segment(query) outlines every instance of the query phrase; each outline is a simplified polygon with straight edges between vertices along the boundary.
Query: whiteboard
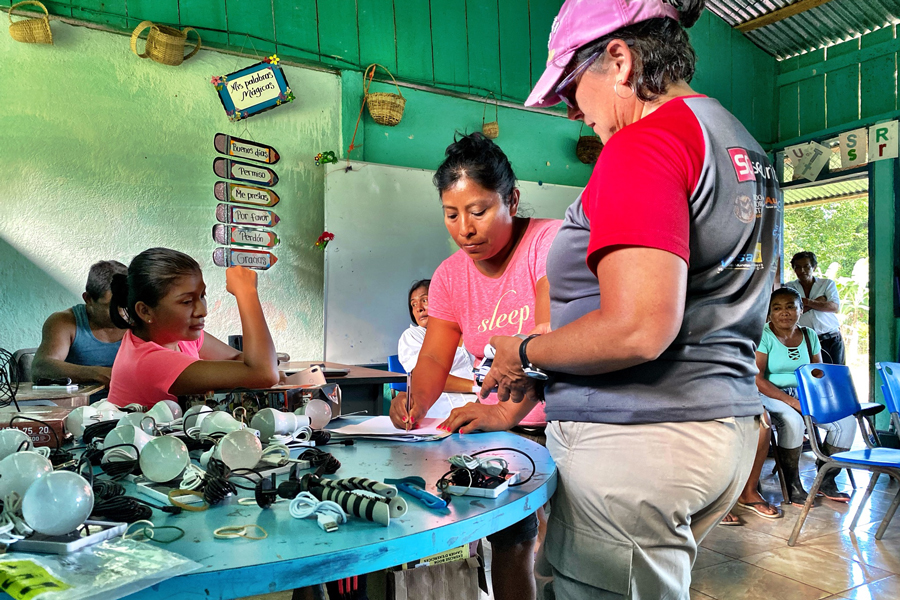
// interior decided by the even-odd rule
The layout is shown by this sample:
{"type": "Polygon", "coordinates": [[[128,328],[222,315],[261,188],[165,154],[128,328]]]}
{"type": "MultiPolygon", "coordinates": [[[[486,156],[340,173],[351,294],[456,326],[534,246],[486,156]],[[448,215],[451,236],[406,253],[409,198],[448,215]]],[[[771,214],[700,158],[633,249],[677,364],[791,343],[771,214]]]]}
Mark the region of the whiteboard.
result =
{"type": "MultiPolygon", "coordinates": [[[[416,280],[430,278],[439,264],[458,249],[445,228],[438,194],[432,182],[434,171],[359,162],[354,162],[349,172],[344,162],[328,165],[325,181],[325,229],[336,236],[325,250],[325,361],[359,365],[385,363],[389,355],[397,354],[398,338],[411,323],[406,305],[409,286],[416,280]]],[[[582,188],[520,181],[521,206],[534,217],[563,219],[566,209],[577,197],[582,188]]]]}

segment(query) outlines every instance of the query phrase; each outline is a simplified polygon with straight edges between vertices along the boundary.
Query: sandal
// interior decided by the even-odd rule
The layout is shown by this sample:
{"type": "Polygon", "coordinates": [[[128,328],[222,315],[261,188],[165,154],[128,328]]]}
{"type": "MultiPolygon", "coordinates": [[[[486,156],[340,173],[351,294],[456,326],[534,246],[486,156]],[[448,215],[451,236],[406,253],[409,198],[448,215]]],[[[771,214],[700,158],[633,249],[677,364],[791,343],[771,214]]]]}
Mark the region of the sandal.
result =
{"type": "Polygon", "coordinates": [[[742,524],[738,517],[731,512],[729,512],[719,523],[720,525],[727,526],[742,526],[742,524]],[[730,518],[729,517],[735,520],[726,520],[730,518]]]}
{"type": "Polygon", "coordinates": [[[737,505],[747,509],[766,519],[775,519],[782,518],[783,514],[767,502],[765,501],[756,502],[744,503],[738,502],[737,505]],[[775,514],[769,514],[758,508],[763,506],[771,508],[775,510],[775,514]]]}

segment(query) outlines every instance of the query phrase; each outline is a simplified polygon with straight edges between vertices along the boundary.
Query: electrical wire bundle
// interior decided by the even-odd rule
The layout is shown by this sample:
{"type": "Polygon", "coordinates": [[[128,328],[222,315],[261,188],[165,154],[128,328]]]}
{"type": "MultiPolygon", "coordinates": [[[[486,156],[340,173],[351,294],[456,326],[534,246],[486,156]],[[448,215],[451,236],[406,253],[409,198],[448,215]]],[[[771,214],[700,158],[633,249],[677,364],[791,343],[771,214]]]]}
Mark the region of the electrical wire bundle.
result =
{"type": "Polygon", "coordinates": [[[0,406],[7,406],[14,403],[18,411],[19,406],[16,400],[16,396],[19,387],[18,366],[13,355],[3,348],[0,348],[0,406]]]}
{"type": "Polygon", "coordinates": [[[335,474],[342,464],[331,454],[317,448],[310,448],[299,454],[298,459],[302,460],[309,461],[311,467],[316,469],[316,476],[320,476],[324,474],[335,474]]]}
{"type": "Polygon", "coordinates": [[[202,484],[197,490],[202,491],[204,500],[211,506],[218,504],[230,495],[236,495],[238,488],[255,492],[255,487],[243,486],[230,481],[230,477],[240,477],[256,483],[246,472],[256,474],[259,478],[259,473],[252,469],[238,469],[233,471],[221,460],[214,458],[210,458],[202,484]]]}
{"type": "Polygon", "coordinates": [[[507,451],[515,452],[526,457],[531,465],[531,472],[528,477],[523,480],[508,484],[510,488],[517,487],[529,482],[535,474],[536,468],[534,461],[528,454],[521,450],[509,447],[487,449],[467,455],[454,455],[447,461],[451,463],[451,470],[442,475],[436,484],[437,489],[445,493],[449,486],[465,486],[467,491],[473,487],[479,488],[491,487],[504,481],[509,472],[506,460],[499,457],[490,457],[482,459],[475,458],[480,455],[492,452],[507,451]]]}
{"type": "Polygon", "coordinates": [[[85,427],[83,435],[83,440],[86,444],[90,445],[95,438],[104,439],[108,433],[116,427],[118,423],[116,420],[110,420],[90,424],[85,427]]]}
{"type": "MultiPolygon", "coordinates": [[[[141,499],[125,495],[125,489],[120,483],[110,480],[95,479],[88,456],[83,455],[77,464],[76,472],[87,479],[94,493],[94,504],[91,514],[91,518],[112,521],[132,523],[141,520],[148,520],[152,515],[152,508],[171,514],[181,514],[181,509],[174,506],[160,506],[141,499]]],[[[131,444],[122,444],[123,447],[131,444]]]]}

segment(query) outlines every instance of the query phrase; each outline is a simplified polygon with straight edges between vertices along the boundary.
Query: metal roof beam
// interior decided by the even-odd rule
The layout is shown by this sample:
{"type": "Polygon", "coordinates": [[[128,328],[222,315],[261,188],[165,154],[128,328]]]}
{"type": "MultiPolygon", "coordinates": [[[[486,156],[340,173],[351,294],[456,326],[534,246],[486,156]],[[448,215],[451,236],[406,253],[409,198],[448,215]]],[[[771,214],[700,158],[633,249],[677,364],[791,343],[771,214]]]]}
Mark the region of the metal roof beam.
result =
{"type": "Polygon", "coordinates": [[[798,0],[798,1],[779,9],[738,25],[733,28],[744,33],[775,23],[827,3],[831,0],[798,0]]]}

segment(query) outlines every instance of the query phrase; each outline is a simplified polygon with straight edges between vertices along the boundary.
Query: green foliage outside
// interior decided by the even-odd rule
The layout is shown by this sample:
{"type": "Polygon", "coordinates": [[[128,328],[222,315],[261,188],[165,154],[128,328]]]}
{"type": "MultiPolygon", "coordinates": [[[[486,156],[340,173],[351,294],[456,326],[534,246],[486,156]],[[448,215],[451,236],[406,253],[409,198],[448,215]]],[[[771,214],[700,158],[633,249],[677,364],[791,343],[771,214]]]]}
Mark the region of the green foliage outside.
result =
{"type": "Polygon", "coordinates": [[[868,367],[869,314],[868,295],[868,198],[846,201],[786,210],[784,221],[784,249],[785,281],[796,278],[790,267],[790,259],[796,253],[802,251],[813,251],[819,260],[815,276],[835,280],[841,300],[841,310],[839,316],[842,334],[845,340],[847,365],[868,367]]]}

